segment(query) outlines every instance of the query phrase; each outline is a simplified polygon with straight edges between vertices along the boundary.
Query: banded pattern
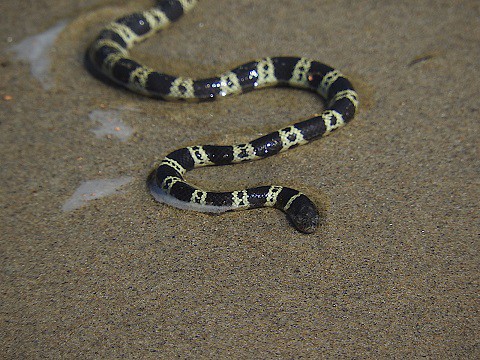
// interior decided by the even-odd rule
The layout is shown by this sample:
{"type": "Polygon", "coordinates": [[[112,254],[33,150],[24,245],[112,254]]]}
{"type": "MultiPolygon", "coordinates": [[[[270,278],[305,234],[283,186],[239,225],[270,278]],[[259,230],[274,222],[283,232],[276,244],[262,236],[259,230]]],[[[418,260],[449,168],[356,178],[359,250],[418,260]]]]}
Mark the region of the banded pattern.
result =
{"type": "Polygon", "coordinates": [[[306,233],[312,233],[318,225],[318,212],[312,201],[299,191],[282,186],[265,186],[229,192],[215,192],[198,189],[185,181],[184,176],[187,171],[203,166],[231,164],[264,158],[324,136],[348,122],[354,117],[358,104],[357,94],[348,79],[336,70],[320,62],[300,57],[269,57],[246,63],[219,76],[203,79],[177,77],[159,72],[140,64],[129,57],[128,51],[132,46],[175,21],[196,4],[197,0],[161,0],[151,9],[120,18],[106,27],[88,49],[89,60],[95,69],[129,90],[152,97],[168,100],[208,100],[249,91],[259,88],[279,85],[306,89],[315,92],[326,100],[327,107],[322,113],[244,144],[225,146],[208,145],[183,148],[168,154],[155,171],[150,174],[148,184],[152,195],[159,201],[181,208],[207,212],[217,212],[264,207],[274,207],[284,211],[297,229],[306,233]]]}

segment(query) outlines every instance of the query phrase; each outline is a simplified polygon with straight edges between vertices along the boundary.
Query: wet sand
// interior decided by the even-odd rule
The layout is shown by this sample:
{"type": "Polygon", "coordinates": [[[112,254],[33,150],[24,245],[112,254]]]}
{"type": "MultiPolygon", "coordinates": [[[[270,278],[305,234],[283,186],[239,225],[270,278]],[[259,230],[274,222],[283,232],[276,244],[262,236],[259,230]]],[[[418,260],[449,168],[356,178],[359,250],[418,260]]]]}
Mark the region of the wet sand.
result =
{"type": "Polygon", "coordinates": [[[175,148],[198,144],[228,144],[246,141],[322,110],[323,103],[313,94],[291,89],[266,89],[210,103],[168,103],[142,97],[96,80],[83,67],[84,51],[103,25],[125,13],[150,6],[151,2],[46,0],[40,4],[2,3],[0,58],[1,236],[1,351],[5,359],[74,358],[425,358],[475,359],[480,357],[478,302],[479,256],[479,170],[480,4],[476,1],[263,1],[205,0],[167,31],[134,48],[133,55],[141,61],[170,73],[198,77],[215,75],[248,60],[275,55],[299,55],[317,59],[336,67],[353,79],[361,99],[360,111],[352,123],[328,137],[262,161],[225,167],[198,169],[188,174],[188,179],[206,189],[228,190],[275,183],[300,189],[315,200],[324,215],[321,227],[312,235],[299,234],[278,210],[262,209],[214,216],[179,210],[155,202],[144,185],[153,164],[175,148]],[[37,61],[27,56],[39,47],[37,61]]]}

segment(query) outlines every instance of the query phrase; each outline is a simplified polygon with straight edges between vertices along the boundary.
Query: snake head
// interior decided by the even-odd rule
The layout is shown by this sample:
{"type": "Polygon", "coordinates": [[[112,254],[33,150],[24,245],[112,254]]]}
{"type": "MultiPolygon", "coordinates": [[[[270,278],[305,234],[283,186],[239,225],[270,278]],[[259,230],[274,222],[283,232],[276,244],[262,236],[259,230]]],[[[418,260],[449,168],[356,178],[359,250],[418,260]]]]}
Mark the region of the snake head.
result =
{"type": "Polygon", "coordinates": [[[289,218],[295,228],[304,233],[309,234],[315,232],[319,222],[319,214],[317,209],[314,203],[305,195],[301,194],[292,203],[289,208],[285,211],[289,218]]]}

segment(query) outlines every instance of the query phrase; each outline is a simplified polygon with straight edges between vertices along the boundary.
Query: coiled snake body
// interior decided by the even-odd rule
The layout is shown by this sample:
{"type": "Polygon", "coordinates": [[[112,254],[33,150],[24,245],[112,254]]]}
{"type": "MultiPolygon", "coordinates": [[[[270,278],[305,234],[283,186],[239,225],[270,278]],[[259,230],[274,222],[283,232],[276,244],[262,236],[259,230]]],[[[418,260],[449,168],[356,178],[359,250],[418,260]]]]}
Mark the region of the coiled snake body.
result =
{"type": "Polygon", "coordinates": [[[154,172],[149,176],[148,183],[152,195],[159,201],[181,208],[207,212],[217,212],[264,207],[274,207],[285,212],[295,227],[301,232],[310,233],[316,229],[319,219],[318,211],[312,201],[305,195],[297,190],[280,186],[264,186],[229,192],[204,191],[187,183],[183,176],[188,171],[201,166],[223,165],[264,158],[303,144],[330,133],[352,119],[358,105],[357,95],[348,79],[336,70],[320,62],[300,57],[269,57],[247,63],[216,77],[195,80],[190,78],[173,76],[153,70],[129,58],[128,49],[176,20],[196,4],[197,0],[160,0],[153,8],[117,19],[104,28],[88,50],[88,58],[95,69],[122,86],[137,93],[167,100],[186,100],[191,99],[206,100],[249,91],[259,88],[278,85],[307,89],[315,92],[325,99],[327,106],[322,113],[244,144],[225,146],[207,145],[182,148],[167,155],[154,172]]]}

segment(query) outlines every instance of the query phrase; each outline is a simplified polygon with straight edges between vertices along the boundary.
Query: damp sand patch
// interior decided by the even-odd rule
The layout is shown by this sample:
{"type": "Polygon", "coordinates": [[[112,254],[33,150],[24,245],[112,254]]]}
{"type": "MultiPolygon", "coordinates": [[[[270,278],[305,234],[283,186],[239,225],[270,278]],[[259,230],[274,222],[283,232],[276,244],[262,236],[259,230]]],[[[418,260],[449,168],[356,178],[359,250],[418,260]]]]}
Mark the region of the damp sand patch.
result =
{"type": "Polygon", "coordinates": [[[121,188],[132,181],[133,177],[122,177],[118,178],[110,179],[92,180],[84,181],[77,189],[71,197],[63,204],[62,209],[65,212],[71,211],[82,207],[90,201],[122,192],[121,188]]]}
{"type": "Polygon", "coordinates": [[[117,110],[94,110],[89,113],[89,119],[99,125],[95,128],[91,130],[97,138],[108,138],[115,137],[122,141],[127,141],[133,133],[133,129],[129,126],[124,123],[121,119],[121,111],[117,110]]]}
{"type": "Polygon", "coordinates": [[[17,59],[29,62],[32,76],[39,81],[44,89],[47,90],[51,89],[54,85],[51,74],[51,60],[50,56],[54,44],[59,35],[66,26],[68,22],[67,20],[63,20],[44,32],[26,38],[19,43],[11,47],[9,50],[16,54],[17,59]]]}

